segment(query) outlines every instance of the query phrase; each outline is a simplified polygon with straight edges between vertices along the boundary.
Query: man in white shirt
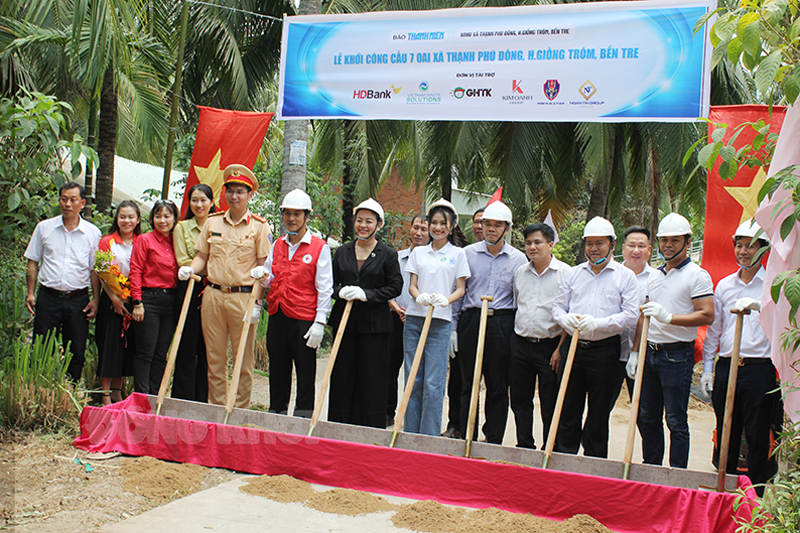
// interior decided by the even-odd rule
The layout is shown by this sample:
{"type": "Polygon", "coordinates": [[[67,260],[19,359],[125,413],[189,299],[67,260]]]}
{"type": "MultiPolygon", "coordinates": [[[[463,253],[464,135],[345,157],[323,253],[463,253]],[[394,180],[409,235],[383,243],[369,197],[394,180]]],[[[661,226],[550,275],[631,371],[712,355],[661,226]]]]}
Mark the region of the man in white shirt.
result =
{"type": "MultiPolygon", "coordinates": [[[[650,230],[642,226],[631,226],[625,230],[622,246],[623,264],[634,272],[639,286],[639,306],[645,303],[647,283],[650,275],[655,269],[648,264],[652,251],[650,230]]],[[[623,382],[626,381],[629,395],[632,399],[634,385],[633,380],[627,376],[626,367],[630,352],[639,348],[633,346],[635,331],[635,323],[634,326],[623,331],[621,351],[617,374],[615,378],[613,398],[609,408],[613,409],[621,391],[623,382]]]]}
{"type": "Polygon", "coordinates": [[[564,337],[561,326],[552,318],[552,307],[562,279],[569,266],[552,256],[555,234],[553,228],[543,223],[528,225],[523,232],[526,253],[531,262],[518,268],[514,274],[513,291],[516,310],[509,368],[510,402],[515,419],[518,447],[535,449],[535,440],[533,436],[533,402],[538,378],[540,412],[543,424],[543,442],[546,442],[553,416],[558,389],[557,371],[560,359],[560,349],[564,337]]]}
{"type": "Polygon", "coordinates": [[[426,217],[422,214],[418,214],[412,219],[410,232],[411,244],[408,248],[398,251],[398,260],[403,280],[403,286],[400,296],[389,302],[389,306],[393,313],[394,332],[390,346],[389,369],[387,388],[387,418],[386,423],[387,427],[394,425],[398,394],[398,381],[399,373],[404,361],[403,332],[406,310],[411,300],[411,296],[408,291],[410,274],[405,269],[409,257],[414,248],[427,245],[430,239],[426,217]]]}
{"type": "MultiPolygon", "coordinates": [[[[694,360],[694,343],[698,326],[709,325],[714,321],[713,285],[710,275],[687,257],[692,231],[688,220],[676,213],[670,213],[660,222],[657,235],[660,251],[667,263],[650,275],[647,291],[647,302],[643,307],[643,314],[650,317],[646,361],[643,377],[638,425],[642,440],[644,463],[662,465],[665,448],[663,422],[664,417],[670,432],[670,467],[686,468],[688,464],[689,446],[688,405],[694,360]]],[[[629,377],[635,376],[639,353],[632,350],[627,367],[629,377]]],[[[641,336],[643,317],[639,319],[633,345],[638,348],[641,336]]]]}
{"type": "Polygon", "coordinates": [[[59,188],[59,204],[61,215],[38,223],[24,255],[27,260],[27,288],[26,307],[34,317],[33,335],[46,335],[48,331],[54,330],[62,335],[62,340],[65,351],[68,344],[72,357],[66,373],[75,384],[80,379],[84,363],[85,346],[88,335],[88,322],[97,315],[100,290],[100,281],[93,269],[94,258],[102,234],[98,228],[81,217],[81,212],[86,202],[84,187],[71,181],[59,188]],[[41,284],[37,296],[35,291],[37,280],[41,284]],[[92,296],[90,301],[88,290],[91,284],[92,296]]]}
{"type": "MultiPolygon", "coordinates": [[[[635,323],[638,310],[638,286],[633,272],[613,260],[616,237],[613,225],[603,217],[595,217],[585,225],[583,236],[587,261],[571,269],[565,274],[553,305],[553,317],[571,336],[578,329],[579,339],[564,402],[556,440],[557,451],[576,454],[582,444],[586,456],[608,457],[609,407],[621,348],[621,332],[635,323]],[[588,394],[588,412],[582,428],[582,421],[588,394]]],[[[570,343],[565,340],[560,351],[564,357],[570,343]]]]}
{"type": "Polygon", "coordinates": [[[714,296],[715,320],[708,329],[703,349],[704,371],[700,382],[704,390],[711,394],[717,420],[716,431],[719,443],[723,430],[723,421],[737,315],[730,311],[749,309],[752,313],[744,316],[740,352],[740,357],[731,429],[727,468],[728,473],[736,473],[743,428],[748,447],[747,463],[749,476],[759,495],[763,496],[764,485],[774,471],[775,464],[770,459],[770,424],[776,411],[782,411],[775,368],[770,357],[770,343],[761,326],[759,316],[760,302],[764,281],[764,269],[756,257],[760,248],[769,247],[769,241],[754,221],[746,221],[737,228],[733,239],[735,259],[740,269],[719,281],[714,296]],[[717,354],[716,373],[712,374],[717,354]]]}

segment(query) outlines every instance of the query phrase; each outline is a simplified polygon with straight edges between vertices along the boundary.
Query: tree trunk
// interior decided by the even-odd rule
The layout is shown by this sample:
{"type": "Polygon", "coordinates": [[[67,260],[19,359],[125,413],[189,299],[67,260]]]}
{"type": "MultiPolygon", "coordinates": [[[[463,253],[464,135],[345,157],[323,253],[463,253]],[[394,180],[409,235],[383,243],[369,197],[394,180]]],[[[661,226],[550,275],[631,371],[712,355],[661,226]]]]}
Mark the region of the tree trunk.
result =
{"type": "MultiPolygon", "coordinates": [[[[84,209],[83,218],[91,221],[94,201],[94,174],[95,170],[91,162],[87,161],[85,172],[85,188],[87,199],[84,209]]],[[[97,150],[98,101],[96,97],[91,98],[88,122],[88,128],[87,145],[97,150]]]]}
{"type": "MultiPolygon", "coordinates": [[[[602,174],[596,176],[593,181],[589,204],[587,210],[587,222],[597,216],[606,217],[609,189],[616,156],[616,147],[615,140],[616,130],[615,125],[611,125],[608,129],[610,139],[608,144],[610,149],[602,174]]],[[[581,246],[576,259],[576,265],[585,261],[585,248],[581,246]]]]}
{"type": "Polygon", "coordinates": [[[98,212],[108,212],[112,205],[114,182],[114,162],[116,146],[117,126],[117,89],[114,82],[114,74],[112,69],[108,68],[104,75],[100,99],[100,111],[97,149],[99,160],[96,183],[96,200],[98,212]]]}
{"type": "MultiPolygon", "coordinates": [[[[296,188],[306,191],[306,165],[290,164],[291,143],[299,141],[307,143],[309,120],[292,120],[284,122],[284,148],[282,162],[281,200],[289,192],[296,188]]],[[[300,0],[298,8],[298,15],[319,14],[321,9],[321,0],[300,0]]],[[[281,220],[280,235],[285,234],[285,228],[281,220]]]]}
{"type": "Polygon", "coordinates": [[[654,240],[659,220],[660,194],[662,185],[660,168],[657,162],[657,154],[652,140],[649,145],[648,154],[648,164],[649,168],[648,177],[648,183],[651,188],[651,209],[649,227],[651,234],[651,245],[654,240]]]}

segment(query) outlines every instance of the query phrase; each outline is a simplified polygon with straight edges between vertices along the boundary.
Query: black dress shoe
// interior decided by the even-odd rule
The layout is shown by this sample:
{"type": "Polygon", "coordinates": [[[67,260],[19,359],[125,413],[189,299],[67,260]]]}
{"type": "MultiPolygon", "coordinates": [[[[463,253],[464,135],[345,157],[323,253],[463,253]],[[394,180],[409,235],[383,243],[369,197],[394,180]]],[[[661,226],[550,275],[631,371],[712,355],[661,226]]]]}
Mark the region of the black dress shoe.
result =
{"type": "Polygon", "coordinates": [[[448,427],[446,431],[441,434],[441,436],[449,438],[453,438],[457,439],[462,437],[460,431],[456,428],[452,427],[448,427]]]}
{"type": "Polygon", "coordinates": [[[386,423],[386,428],[388,428],[394,425],[395,423],[395,418],[392,416],[388,416],[387,414],[386,423]]]}

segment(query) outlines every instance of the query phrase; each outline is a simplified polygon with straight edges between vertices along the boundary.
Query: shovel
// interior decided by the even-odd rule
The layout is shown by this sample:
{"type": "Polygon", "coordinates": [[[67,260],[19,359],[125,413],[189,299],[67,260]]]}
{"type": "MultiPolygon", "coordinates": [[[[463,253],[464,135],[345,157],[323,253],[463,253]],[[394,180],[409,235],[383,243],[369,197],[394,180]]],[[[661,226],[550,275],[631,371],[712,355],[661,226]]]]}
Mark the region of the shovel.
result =
{"type": "Polygon", "coordinates": [[[556,404],[553,417],[548,435],[542,468],[546,469],[552,455],[564,400],[577,346],[579,335],[579,330],[575,329],[573,334],[565,364],[564,371],[560,385],[556,404]]]}
{"type": "Polygon", "coordinates": [[[321,385],[319,395],[318,395],[307,435],[312,436],[316,427],[322,408],[325,397],[336,359],[353,304],[353,300],[348,300],[346,304],[341,318],[330,354],[329,359],[321,385]]]}
{"type": "Polygon", "coordinates": [[[397,412],[395,425],[390,442],[389,447],[394,448],[399,432],[404,424],[405,413],[408,405],[426,342],[433,315],[434,307],[429,305],[413,361],[406,384],[401,402],[397,412]]]}
{"type": "Polygon", "coordinates": [[[173,372],[176,358],[180,343],[185,322],[193,292],[194,285],[196,281],[202,281],[199,276],[192,274],[189,279],[180,314],[168,356],[167,364],[163,375],[158,394],[157,399],[156,415],[159,415],[162,408],[167,388],[173,372]]]}
{"type": "Polygon", "coordinates": [[[492,296],[481,296],[482,303],[479,327],[479,331],[475,365],[471,395],[470,406],[466,434],[466,440],[464,457],[470,457],[473,437],[478,405],[478,400],[481,377],[485,343],[486,327],[488,315],[488,303],[494,300],[492,296]]]}
{"type": "Polygon", "coordinates": [[[242,331],[238,348],[234,362],[234,367],[231,382],[227,392],[227,399],[223,424],[227,425],[232,412],[233,406],[238,390],[239,383],[244,351],[247,344],[251,318],[254,306],[257,299],[259,279],[256,279],[252,289],[250,299],[249,297],[243,322],[242,331]]]}
{"type": "Polygon", "coordinates": [[[731,309],[730,312],[736,314],[736,320],[733,346],[730,365],[723,423],[723,430],[720,442],[719,463],[717,484],[716,488],[718,492],[724,492],[724,487],[727,468],[730,440],[731,426],[739,367],[741,342],[744,316],[750,314],[750,310],[746,309],[739,311],[731,309]]]}
{"type": "Polygon", "coordinates": [[[626,445],[623,462],[623,474],[622,479],[626,480],[629,479],[629,473],[632,460],[635,432],[637,423],[644,369],[645,364],[650,316],[644,316],[639,351],[639,359],[635,379],[634,388],[627,434],[626,445]]]}

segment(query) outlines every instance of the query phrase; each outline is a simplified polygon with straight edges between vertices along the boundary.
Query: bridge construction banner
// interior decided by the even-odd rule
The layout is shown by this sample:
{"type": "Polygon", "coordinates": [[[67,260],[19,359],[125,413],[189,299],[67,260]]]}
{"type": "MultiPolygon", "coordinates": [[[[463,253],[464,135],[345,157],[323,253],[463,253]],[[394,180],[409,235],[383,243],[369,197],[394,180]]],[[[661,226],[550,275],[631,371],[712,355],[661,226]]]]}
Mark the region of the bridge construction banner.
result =
{"type": "Polygon", "coordinates": [[[699,19],[716,8],[715,0],[658,1],[602,2],[496,8],[468,8],[422,11],[399,11],[338,15],[311,15],[284,18],[278,109],[279,119],[333,118],[360,119],[621,122],[644,121],[692,121],[709,113],[711,47],[708,36],[710,23],[693,32],[699,19]]]}

